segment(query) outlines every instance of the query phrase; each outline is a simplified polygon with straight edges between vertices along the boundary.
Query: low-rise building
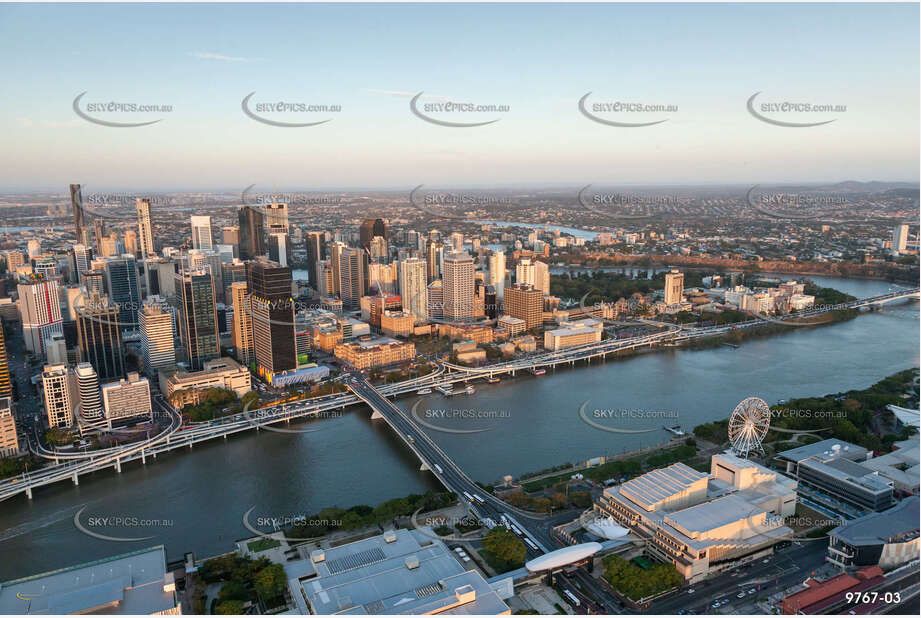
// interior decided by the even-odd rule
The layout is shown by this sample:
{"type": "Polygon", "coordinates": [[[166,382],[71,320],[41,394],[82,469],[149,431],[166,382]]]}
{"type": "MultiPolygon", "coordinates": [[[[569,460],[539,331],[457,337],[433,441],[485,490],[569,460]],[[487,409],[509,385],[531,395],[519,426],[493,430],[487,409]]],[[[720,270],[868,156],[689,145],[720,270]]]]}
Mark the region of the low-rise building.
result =
{"type": "Polygon", "coordinates": [[[453,340],[469,340],[479,344],[491,343],[495,338],[494,329],[486,324],[440,323],[437,326],[439,336],[449,338],[453,340]]]}
{"type": "Polygon", "coordinates": [[[919,558],[919,500],[918,496],[911,496],[892,508],[880,513],[872,513],[850,521],[829,531],[828,561],[844,568],[876,565],[888,570],[919,558]]]}
{"type": "Polygon", "coordinates": [[[387,338],[373,339],[339,344],[335,347],[334,356],[350,366],[360,369],[382,366],[412,359],[415,355],[415,345],[410,342],[402,342],[387,338]]]}
{"type": "Polygon", "coordinates": [[[233,391],[240,397],[249,392],[252,386],[250,372],[233,359],[228,357],[221,357],[204,362],[202,371],[189,372],[182,369],[174,371],[160,371],[160,389],[167,397],[171,404],[179,408],[199,403],[205,390],[211,388],[219,388],[233,391]]]}
{"type": "Polygon", "coordinates": [[[527,327],[525,320],[508,315],[500,315],[497,321],[497,327],[507,330],[508,334],[513,336],[526,331],[527,327]]]}
{"type": "Polygon", "coordinates": [[[554,350],[600,342],[602,338],[603,324],[600,320],[586,319],[566,323],[559,329],[544,331],[544,349],[554,350]]]}
{"type": "Polygon", "coordinates": [[[784,598],[781,603],[781,612],[786,615],[797,615],[832,614],[839,613],[834,608],[844,605],[850,608],[858,607],[856,603],[847,601],[847,594],[855,595],[877,586],[885,580],[882,570],[878,567],[869,567],[858,570],[855,574],[842,573],[822,581],[810,577],[804,583],[804,589],[796,592],[784,598]]]}
{"type": "Polygon", "coordinates": [[[413,314],[402,311],[392,311],[386,310],[379,316],[381,332],[387,336],[409,336],[413,334],[414,330],[414,318],[413,314]]]}
{"type": "Polygon", "coordinates": [[[145,417],[152,417],[152,407],[149,382],[147,378],[141,378],[137,372],[129,372],[126,379],[102,385],[101,390],[103,408],[108,422],[131,418],[145,417]]]}

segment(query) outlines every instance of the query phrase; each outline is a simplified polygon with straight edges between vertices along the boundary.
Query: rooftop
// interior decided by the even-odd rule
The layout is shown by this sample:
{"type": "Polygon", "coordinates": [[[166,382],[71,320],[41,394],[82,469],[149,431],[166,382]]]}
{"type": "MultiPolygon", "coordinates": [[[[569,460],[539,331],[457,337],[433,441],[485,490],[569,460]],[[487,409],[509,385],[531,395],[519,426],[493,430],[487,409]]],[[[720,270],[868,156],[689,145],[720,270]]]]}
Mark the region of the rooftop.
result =
{"type": "Polygon", "coordinates": [[[841,457],[851,460],[865,459],[868,451],[862,447],[836,439],[827,439],[778,453],[777,457],[795,462],[799,462],[812,457],[817,457],[823,459],[828,459],[841,457]]]}
{"type": "Polygon", "coordinates": [[[906,535],[917,534],[919,530],[919,499],[916,495],[907,498],[891,509],[877,513],[873,513],[853,520],[832,530],[829,535],[851,546],[868,545],[876,545],[885,542],[889,539],[906,535]]]}
{"type": "Polygon", "coordinates": [[[651,471],[622,484],[620,488],[620,493],[647,510],[654,510],[657,504],[681,493],[689,490],[697,484],[703,482],[705,487],[708,474],[697,471],[683,463],[679,462],[664,468],[651,471]]]}

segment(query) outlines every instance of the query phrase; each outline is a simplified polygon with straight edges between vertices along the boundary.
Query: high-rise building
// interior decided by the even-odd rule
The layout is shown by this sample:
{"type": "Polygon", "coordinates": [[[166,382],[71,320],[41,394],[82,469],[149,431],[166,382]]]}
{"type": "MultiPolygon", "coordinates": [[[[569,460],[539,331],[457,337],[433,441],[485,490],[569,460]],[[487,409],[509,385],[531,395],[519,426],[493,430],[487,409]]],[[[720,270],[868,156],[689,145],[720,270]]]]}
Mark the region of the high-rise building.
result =
{"type": "Polygon", "coordinates": [[[18,250],[4,251],[4,257],[7,264],[7,271],[13,273],[15,272],[18,266],[25,264],[25,257],[21,251],[18,250]]]}
{"type": "Polygon", "coordinates": [[[265,225],[268,232],[273,233],[281,232],[285,233],[289,232],[288,203],[273,202],[265,205],[265,225]]]}
{"type": "Polygon", "coordinates": [[[452,252],[444,257],[443,263],[444,317],[448,320],[472,320],[474,316],[474,272],[475,268],[473,258],[465,252],[452,252]]]}
{"type": "Polygon", "coordinates": [[[444,295],[443,282],[440,280],[435,280],[427,285],[428,303],[428,313],[429,319],[440,319],[444,317],[444,295]]]}
{"type": "Polygon", "coordinates": [[[254,356],[260,373],[269,378],[279,372],[295,369],[297,365],[295,338],[294,304],[291,296],[292,286],[292,277],[290,268],[271,262],[259,262],[249,265],[247,284],[252,322],[254,356]]]}
{"type": "Polygon", "coordinates": [[[340,262],[341,255],[344,250],[348,248],[346,244],[340,241],[335,241],[329,245],[329,263],[332,270],[333,284],[332,293],[339,294],[341,289],[340,262]]]}
{"type": "Polygon", "coordinates": [[[462,233],[458,232],[454,232],[450,234],[450,241],[453,251],[458,252],[462,252],[464,243],[464,237],[462,233]]]}
{"type": "Polygon", "coordinates": [[[48,427],[69,427],[73,421],[74,395],[72,383],[66,365],[45,365],[42,374],[43,401],[46,413],[48,427]]]}
{"type": "Polygon", "coordinates": [[[0,459],[15,456],[19,454],[19,444],[15,418],[11,397],[6,397],[0,396],[0,459]]]}
{"type": "Polygon", "coordinates": [[[62,333],[55,333],[45,340],[44,344],[47,364],[68,364],[68,359],[67,348],[65,338],[62,333]]]}
{"type": "Polygon", "coordinates": [[[278,232],[270,232],[268,236],[268,255],[270,260],[284,266],[290,265],[291,254],[290,239],[286,232],[276,231],[278,232]]]}
{"type": "Polygon", "coordinates": [[[543,293],[532,285],[522,284],[517,284],[505,290],[503,302],[504,313],[524,321],[526,330],[542,325],[543,293]]]}
{"type": "Polygon", "coordinates": [[[99,377],[104,380],[123,378],[125,371],[125,364],[122,348],[120,321],[120,314],[118,308],[112,304],[106,296],[101,296],[94,291],[85,296],[75,307],[76,315],[78,345],[81,351],[81,360],[90,363],[95,369],[99,377]]]}
{"type": "Polygon", "coordinates": [[[239,245],[240,241],[239,234],[239,225],[235,226],[228,226],[222,227],[222,243],[234,247],[234,257],[239,259],[239,245]]]}
{"type": "Polygon", "coordinates": [[[149,382],[147,378],[141,378],[137,372],[130,372],[126,379],[106,384],[101,387],[102,402],[106,419],[111,428],[112,422],[128,418],[152,417],[152,408],[149,382]]]}
{"type": "Polygon", "coordinates": [[[893,228],[892,237],[892,251],[895,253],[902,253],[906,251],[909,234],[909,224],[898,224],[893,228]]]}
{"type": "Polygon", "coordinates": [[[367,254],[362,250],[351,248],[345,248],[340,251],[339,260],[339,282],[340,298],[345,306],[352,309],[359,307],[361,297],[367,294],[365,283],[365,274],[366,270],[367,254]]]}
{"type": "Polygon", "coordinates": [[[74,273],[75,277],[71,279],[76,283],[82,283],[82,273],[91,269],[91,263],[94,257],[92,248],[80,243],[72,246],[71,250],[74,273]]]}
{"type": "Polygon", "coordinates": [[[28,240],[27,245],[27,253],[30,259],[34,259],[42,254],[42,247],[41,240],[35,238],[28,240]]]}
{"type": "Polygon", "coordinates": [[[96,253],[99,255],[105,255],[102,251],[101,244],[104,238],[106,237],[104,217],[96,217],[93,221],[93,237],[96,248],[96,253]]]}
{"type": "Polygon", "coordinates": [[[126,230],[124,234],[124,240],[125,252],[134,255],[138,255],[139,252],[138,239],[137,233],[133,230],[126,230]]]}
{"type": "Polygon", "coordinates": [[[83,213],[82,192],[80,184],[71,184],[70,187],[71,202],[75,228],[75,238],[79,244],[83,239],[83,225],[84,227],[83,213]]]}
{"type": "Polygon", "coordinates": [[[79,403],[78,420],[95,421],[101,420],[103,416],[103,407],[100,399],[99,380],[96,371],[90,363],[80,363],[73,369],[73,375],[76,381],[76,391],[78,400],[74,402],[76,411],[76,404],[79,403]]]}
{"type": "Polygon", "coordinates": [[[106,273],[108,294],[111,302],[118,306],[120,327],[124,330],[136,330],[138,321],[137,315],[141,305],[141,299],[138,275],[137,263],[134,255],[124,254],[106,262],[106,273]]]}
{"type": "Polygon", "coordinates": [[[380,236],[374,236],[371,241],[369,252],[371,258],[375,261],[381,261],[385,262],[389,261],[389,250],[387,240],[380,236]]]}
{"type": "Polygon", "coordinates": [[[265,254],[264,243],[264,215],[259,209],[242,205],[238,211],[239,233],[239,255],[241,260],[250,260],[265,254]]]}
{"type": "Polygon", "coordinates": [[[104,270],[98,269],[92,269],[83,272],[81,276],[82,284],[88,294],[95,291],[100,295],[105,295],[106,278],[104,270]]]}
{"type": "Polygon", "coordinates": [[[550,295],[550,283],[549,268],[547,264],[541,261],[528,258],[522,258],[516,266],[516,283],[522,284],[531,285],[539,290],[545,295],[550,295]]]}
{"type": "Polygon", "coordinates": [[[44,341],[53,334],[63,332],[62,325],[62,318],[58,293],[58,282],[54,279],[46,279],[34,275],[29,278],[21,280],[17,287],[19,298],[19,303],[25,346],[28,351],[36,355],[44,357],[44,341]]]}
{"type": "Polygon", "coordinates": [[[399,279],[403,310],[412,314],[415,322],[425,322],[428,318],[428,292],[425,260],[418,258],[408,258],[400,261],[400,274],[399,279]]]}
{"type": "Polygon", "coordinates": [[[370,250],[372,239],[376,236],[380,236],[386,240],[388,238],[387,233],[387,226],[384,219],[367,219],[362,222],[359,231],[361,249],[370,250]]]}
{"type": "Polygon", "coordinates": [[[671,306],[683,302],[684,280],[684,274],[677,270],[676,268],[665,274],[665,281],[664,300],[665,304],[671,306]]]}
{"type": "Polygon", "coordinates": [[[310,286],[315,290],[319,290],[320,273],[319,266],[320,262],[324,259],[325,247],[325,242],[323,232],[310,231],[307,235],[306,244],[308,272],[308,281],[310,286]]]}
{"type": "Polygon", "coordinates": [[[2,321],[0,321],[0,398],[7,397],[12,397],[12,385],[10,377],[9,365],[4,335],[2,325],[2,321]]]}
{"type": "Polygon", "coordinates": [[[176,363],[173,324],[172,314],[165,310],[159,302],[146,302],[139,315],[141,338],[141,348],[145,372],[155,378],[157,370],[173,367],[176,363]]]}
{"type": "Polygon", "coordinates": [[[246,281],[237,281],[230,284],[233,312],[233,324],[232,329],[233,343],[237,360],[247,367],[254,359],[252,312],[249,302],[249,296],[246,281]]]}
{"type": "Polygon", "coordinates": [[[209,268],[188,269],[176,274],[176,285],[179,289],[180,307],[179,329],[181,338],[184,345],[189,367],[193,371],[200,371],[205,361],[220,357],[220,341],[213,281],[209,268]]]}
{"type": "Polygon", "coordinates": [[[213,244],[211,224],[211,220],[210,216],[196,216],[191,216],[192,240],[193,248],[204,251],[209,251],[213,250],[213,244]]]}
{"type": "Polygon", "coordinates": [[[497,296],[501,298],[504,290],[504,284],[506,276],[506,255],[504,251],[494,251],[489,255],[488,268],[488,284],[493,286],[497,296]]]}
{"type": "Polygon", "coordinates": [[[429,283],[440,278],[443,255],[443,247],[440,242],[430,241],[426,249],[426,257],[427,279],[429,283]]]}
{"type": "Polygon", "coordinates": [[[151,203],[150,198],[137,198],[136,205],[138,224],[138,234],[140,245],[140,254],[143,259],[155,253],[155,246],[153,240],[152,222],[150,209],[151,203]]]}

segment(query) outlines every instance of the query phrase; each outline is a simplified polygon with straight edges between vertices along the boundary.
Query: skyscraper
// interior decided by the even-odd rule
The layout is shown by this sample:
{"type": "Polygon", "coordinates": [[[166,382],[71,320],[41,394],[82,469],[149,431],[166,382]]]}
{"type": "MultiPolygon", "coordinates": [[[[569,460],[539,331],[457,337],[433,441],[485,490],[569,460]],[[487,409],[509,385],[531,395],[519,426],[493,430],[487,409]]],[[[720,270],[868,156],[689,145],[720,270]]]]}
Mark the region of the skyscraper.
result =
{"type": "Polygon", "coordinates": [[[73,419],[74,396],[67,368],[63,365],[45,365],[42,374],[43,400],[49,428],[71,426],[73,419]]]}
{"type": "Polygon", "coordinates": [[[895,253],[902,253],[906,251],[909,232],[909,224],[898,224],[893,228],[892,237],[892,251],[895,253]]]}
{"type": "Polygon", "coordinates": [[[124,254],[106,262],[106,275],[110,301],[118,306],[120,327],[125,330],[136,330],[138,321],[137,315],[141,305],[140,287],[139,286],[137,264],[134,255],[124,254]]]}
{"type": "Polygon", "coordinates": [[[124,234],[124,238],[125,252],[136,256],[139,252],[138,239],[137,233],[133,230],[126,230],[124,234]]]}
{"type": "Polygon", "coordinates": [[[265,225],[269,233],[273,233],[282,232],[289,233],[288,203],[273,202],[265,205],[265,225]]]}
{"type": "Polygon", "coordinates": [[[325,247],[325,242],[323,232],[310,231],[307,235],[306,243],[308,271],[308,281],[310,286],[315,290],[319,290],[320,272],[319,267],[320,261],[324,259],[325,247]]]}
{"type": "Polygon", "coordinates": [[[550,286],[549,269],[547,264],[541,261],[528,258],[522,258],[516,266],[516,283],[528,285],[532,285],[546,295],[550,295],[550,286]]]}
{"type": "Polygon", "coordinates": [[[295,339],[294,304],[291,296],[292,288],[292,278],[290,268],[271,262],[260,262],[249,265],[247,286],[252,319],[253,344],[254,354],[260,374],[270,378],[273,374],[297,368],[297,363],[295,339]]]}
{"type": "Polygon", "coordinates": [[[75,239],[80,244],[83,240],[83,225],[84,227],[83,213],[82,192],[80,184],[71,184],[70,187],[71,202],[75,228],[75,239]]]}
{"type": "Polygon", "coordinates": [[[29,278],[21,280],[17,287],[18,293],[24,339],[26,349],[35,355],[44,356],[44,341],[54,333],[63,333],[60,303],[58,296],[58,285],[55,279],[46,279],[33,275],[29,278]]]}
{"type": "Polygon", "coordinates": [[[408,258],[400,261],[400,274],[399,279],[403,310],[412,314],[416,323],[428,320],[428,291],[426,271],[426,262],[419,258],[408,258]]]}
{"type": "Polygon", "coordinates": [[[339,281],[340,297],[344,306],[354,309],[360,306],[360,298],[368,293],[365,284],[365,266],[367,254],[362,250],[351,248],[345,248],[340,251],[339,260],[339,281]]]}
{"type": "Polygon", "coordinates": [[[233,312],[233,324],[232,329],[233,343],[237,360],[242,364],[248,366],[254,359],[252,314],[246,281],[236,281],[230,284],[233,312]]]}
{"type": "Polygon", "coordinates": [[[157,370],[175,366],[176,362],[172,314],[164,310],[163,306],[156,302],[146,302],[139,315],[141,335],[141,348],[145,372],[152,377],[156,377],[157,370]]]}
{"type": "Polygon", "coordinates": [[[462,233],[458,232],[454,232],[450,234],[450,241],[452,248],[455,252],[459,252],[463,251],[464,237],[462,233]]]}
{"type": "Polygon", "coordinates": [[[265,254],[264,243],[264,214],[257,209],[242,205],[238,211],[239,231],[239,254],[241,260],[249,260],[265,254]]]}
{"type": "Polygon", "coordinates": [[[190,370],[195,371],[201,370],[205,361],[219,357],[220,353],[220,346],[215,297],[213,287],[214,283],[209,268],[188,269],[176,274],[176,284],[180,298],[180,313],[179,326],[181,338],[184,345],[190,370]]]}
{"type": "Polygon", "coordinates": [[[82,273],[91,269],[91,263],[93,260],[93,249],[81,243],[72,246],[71,252],[76,283],[82,283],[82,273]]]}
{"type": "Polygon", "coordinates": [[[496,295],[501,298],[504,291],[504,284],[506,276],[506,255],[504,251],[494,251],[489,255],[488,270],[488,277],[487,282],[494,287],[496,295]]]}
{"type": "Polygon", "coordinates": [[[191,216],[192,240],[193,248],[204,251],[209,251],[213,250],[213,245],[211,224],[211,220],[210,216],[191,216]]]}
{"type": "Polygon", "coordinates": [[[103,418],[103,409],[100,397],[99,386],[99,380],[96,371],[90,363],[80,363],[73,369],[73,375],[76,381],[76,391],[78,398],[79,408],[78,416],[87,421],[97,421],[103,418]]]}
{"type": "Polygon", "coordinates": [[[151,201],[150,198],[137,198],[136,204],[138,223],[138,234],[140,246],[140,254],[143,259],[155,253],[155,246],[153,241],[152,224],[150,205],[151,201]]]}
{"type": "Polygon", "coordinates": [[[0,398],[8,397],[12,397],[12,384],[10,378],[9,366],[4,335],[2,325],[2,320],[0,320],[0,398]]]}
{"type": "Polygon", "coordinates": [[[443,258],[443,245],[435,241],[430,241],[426,249],[426,258],[427,278],[429,283],[440,278],[441,269],[443,258]]]}
{"type": "Polygon", "coordinates": [[[226,226],[222,228],[222,243],[235,247],[235,252],[234,257],[239,257],[238,251],[240,239],[239,238],[239,225],[235,226],[226,226]]]}
{"type": "Polygon", "coordinates": [[[543,293],[531,285],[527,284],[516,284],[505,291],[503,304],[504,313],[525,321],[525,328],[529,329],[542,325],[543,293]]]}
{"type": "Polygon", "coordinates": [[[276,262],[283,266],[288,266],[290,263],[291,252],[289,235],[285,232],[270,232],[268,239],[268,256],[271,261],[276,262]]]}
{"type": "Polygon", "coordinates": [[[362,222],[359,229],[360,237],[360,244],[363,249],[370,250],[372,239],[376,236],[380,236],[386,240],[388,238],[387,233],[387,226],[383,219],[367,219],[362,222]]]}
{"type": "Polygon", "coordinates": [[[342,241],[335,241],[329,245],[329,263],[332,270],[333,286],[331,292],[336,294],[340,293],[341,278],[340,273],[340,263],[341,253],[348,247],[342,241]]]}
{"type": "Polygon", "coordinates": [[[106,296],[100,296],[95,290],[76,303],[77,339],[82,361],[90,363],[95,369],[98,376],[103,380],[118,379],[125,375],[125,364],[122,347],[119,309],[111,303],[106,296]]]}
{"type": "Polygon", "coordinates": [[[676,268],[665,274],[665,281],[664,300],[665,304],[670,306],[678,304],[683,301],[684,282],[684,274],[677,270],[676,268]]]}
{"type": "Polygon", "coordinates": [[[464,252],[452,252],[444,257],[443,263],[444,317],[448,320],[472,320],[474,316],[474,261],[470,255],[464,252]]]}

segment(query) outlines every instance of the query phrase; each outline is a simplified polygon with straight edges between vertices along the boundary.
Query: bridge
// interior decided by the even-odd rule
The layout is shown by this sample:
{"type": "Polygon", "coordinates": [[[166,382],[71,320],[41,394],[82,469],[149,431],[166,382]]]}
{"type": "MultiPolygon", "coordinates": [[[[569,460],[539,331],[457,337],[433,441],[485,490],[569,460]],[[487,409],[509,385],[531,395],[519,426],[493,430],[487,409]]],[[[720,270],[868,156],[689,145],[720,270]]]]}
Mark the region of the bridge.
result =
{"type": "MultiPolygon", "coordinates": [[[[477,368],[465,367],[450,363],[439,363],[437,369],[428,375],[374,389],[374,395],[354,379],[356,374],[347,374],[352,378],[348,393],[339,393],[297,402],[281,404],[212,421],[182,425],[180,415],[159,395],[153,400],[159,411],[170,419],[169,426],[153,437],[127,445],[82,453],[78,452],[50,451],[39,446],[31,446],[35,455],[54,461],[52,465],[0,481],[0,501],[22,494],[32,499],[32,489],[67,480],[77,484],[81,475],[111,467],[120,473],[122,464],[138,460],[145,464],[161,453],[183,448],[193,449],[194,444],[252,430],[280,430],[274,426],[304,418],[317,418],[327,412],[366,402],[376,415],[385,418],[400,436],[412,435],[419,447],[408,441],[422,462],[448,487],[472,487],[470,479],[452,464],[445,468],[446,456],[416,425],[413,421],[386,400],[424,388],[431,388],[538,368],[585,362],[630,350],[661,345],[675,345],[691,340],[717,336],[736,330],[761,327],[766,319],[758,318],[737,324],[697,328],[660,324],[661,331],[622,339],[610,339],[556,351],[533,354],[522,358],[477,368]],[[445,471],[453,469],[455,476],[448,480],[433,467],[436,462],[445,471]]],[[[907,298],[917,298],[921,289],[911,288],[792,315],[766,320],[772,322],[789,323],[838,310],[873,306],[907,298]]],[[[495,499],[489,508],[509,510],[510,506],[495,499]]]]}

